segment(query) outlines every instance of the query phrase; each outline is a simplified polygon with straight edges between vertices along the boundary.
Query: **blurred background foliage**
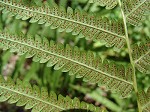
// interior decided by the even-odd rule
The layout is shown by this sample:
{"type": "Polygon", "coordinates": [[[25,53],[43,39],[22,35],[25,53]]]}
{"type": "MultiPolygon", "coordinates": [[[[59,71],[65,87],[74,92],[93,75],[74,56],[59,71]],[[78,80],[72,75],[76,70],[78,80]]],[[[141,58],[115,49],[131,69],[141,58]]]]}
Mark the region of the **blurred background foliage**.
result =
{"type": "MultiPolygon", "coordinates": [[[[54,91],[58,94],[61,94],[65,96],[68,95],[72,98],[77,97],[82,101],[85,101],[89,103],[93,103],[94,105],[101,106],[107,108],[111,112],[137,112],[136,107],[137,109],[136,98],[133,92],[129,97],[124,99],[120,99],[118,95],[111,92],[104,87],[98,87],[96,85],[85,83],[81,79],[77,79],[73,76],[66,75],[69,73],[63,73],[60,71],[54,71],[53,67],[48,69],[45,64],[43,64],[32,62],[32,59],[25,59],[25,56],[19,56],[8,51],[3,51],[0,47],[0,71],[1,75],[6,76],[4,77],[11,76],[15,80],[18,78],[36,85],[46,87],[50,90],[54,91]]],[[[59,43],[68,44],[72,46],[78,46],[82,51],[82,49],[86,50],[90,50],[104,59],[106,58],[117,62],[126,65],[129,63],[128,51],[126,46],[121,50],[115,53],[112,48],[106,48],[102,42],[95,42],[88,40],[88,41],[78,36],[74,36],[70,33],[63,32],[59,33],[57,29],[54,30],[49,27],[45,27],[44,25],[40,25],[36,23],[33,24],[29,23],[29,20],[25,21],[15,19],[15,17],[10,17],[9,14],[3,14],[0,11],[0,29],[6,29],[13,33],[18,33],[22,32],[28,35],[40,35],[41,37],[45,37],[49,39],[49,40],[53,40],[59,43]]],[[[77,8],[90,14],[94,14],[97,16],[102,16],[111,18],[115,20],[121,19],[120,9],[117,7],[112,10],[107,10],[103,7],[101,7],[96,4],[89,4],[87,0],[54,0],[60,7],[67,7],[69,6],[75,9],[77,8]]],[[[128,28],[129,36],[131,40],[132,44],[139,43],[142,41],[145,41],[145,37],[150,37],[150,15],[143,23],[140,27],[136,27],[129,25],[128,28]]],[[[150,85],[150,75],[145,75],[137,71],[136,76],[137,74],[138,87],[146,90],[150,85]]],[[[14,105],[10,105],[5,102],[0,104],[0,112],[20,112],[31,111],[29,110],[24,110],[23,107],[18,108],[14,105]]],[[[45,0],[26,0],[33,3],[34,5],[41,6],[43,1],[47,1],[45,0]]],[[[51,0],[47,0],[48,2],[51,6],[51,0]]]]}

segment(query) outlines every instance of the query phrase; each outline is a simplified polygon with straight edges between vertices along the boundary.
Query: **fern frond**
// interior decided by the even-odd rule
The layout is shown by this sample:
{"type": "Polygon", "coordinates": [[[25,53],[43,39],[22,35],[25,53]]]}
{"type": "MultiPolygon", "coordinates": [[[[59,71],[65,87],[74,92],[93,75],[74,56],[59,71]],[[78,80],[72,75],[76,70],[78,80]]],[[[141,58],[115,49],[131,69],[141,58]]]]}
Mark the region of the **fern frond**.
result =
{"type": "Polygon", "coordinates": [[[42,41],[41,38],[37,36],[35,39],[29,36],[28,37],[28,38],[23,37],[14,35],[10,35],[6,33],[0,33],[0,43],[4,50],[9,48],[11,52],[16,52],[20,55],[26,54],[26,58],[33,57],[33,61],[43,63],[47,62],[47,66],[50,67],[54,65],[56,66],[53,68],[57,70],[60,69],[64,72],[69,72],[70,75],[76,75],[77,78],[80,78],[85,77],[82,79],[86,82],[95,83],[101,84],[107,86],[109,90],[110,89],[119,93],[124,97],[128,95],[132,90],[132,84],[130,78],[131,80],[132,69],[129,67],[126,71],[123,66],[118,66],[113,63],[110,63],[107,61],[102,62],[100,58],[98,56],[94,57],[94,54],[91,52],[80,51],[76,46],[73,50],[68,44],[64,49],[64,46],[60,44],[55,44],[52,40],[49,45],[49,41],[45,38],[44,37],[42,41]]]}
{"type": "Polygon", "coordinates": [[[143,91],[139,91],[138,96],[140,103],[142,107],[142,110],[146,112],[150,112],[150,86],[147,91],[147,93],[146,93],[143,91]]]}
{"type": "Polygon", "coordinates": [[[89,3],[97,3],[101,6],[106,6],[106,9],[113,9],[117,4],[117,0],[89,0],[89,3]]]}
{"type": "Polygon", "coordinates": [[[145,16],[150,14],[149,11],[150,13],[150,0],[124,0],[122,1],[123,5],[123,8],[128,22],[131,24],[136,26],[140,24],[145,18],[145,16]]]}
{"type": "Polygon", "coordinates": [[[137,69],[143,73],[148,74],[150,74],[150,42],[148,39],[147,43],[142,43],[139,45],[136,44],[133,48],[133,58],[137,69]]]}
{"type": "Polygon", "coordinates": [[[8,77],[7,81],[4,80],[2,76],[0,76],[0,102],[8,101],[8,103],[16,103],[17,106],[25,106],[25,109],[32,109],[32,112],[59,112],[64,110],[73,109],[84,109],[96,112],[101,112],[102,110],[98,107],[93,106],[95,105],[84,103],[86,102],[80,102],[78,98],[70,99],[68,96],[64,97],[62,95],[58,95],[58,96],[53,92],[51,92],[49,93],[46,88],[41,88],[41,89],[37,86],[34,85],[33,87],[28,83],[24,83],[18,79],[16,84],[14,83],[12,79],[8,77]]]}
{"type": "Polygon", "coordinates": [[[97,17],[93,15],[90,15],[85,12],[81,12],[78,10],[73,11],[73,9],[69,7],[68,9],[67,7],[67,12],[62,8],[58,8],[58,6],[50,7],[47,6],[43,7],[29,7],[20,3],[13,2],[6,0],[0,0],[0,6],[3,11],[3,13],[7,13],[10,12],[18,18],[22,18],[24,20],[31,18],[30,21],[32,23],[37,22],[37,20],[39,24],[44,24],[47,26],[51,26],[52,29],[59,28],[57,29],[61,32],[65,31],[68,32],[72,32],[73,35],[77,35],[80,34],[82,38],[83,37],[86,37],[86,39],[90,39],[95,41],[99,41],[103,40],[106,44],[107,47],[112,47],[113,45],[115,49],[121,49],[124,45],[125,43],[124,30],[122,22],[118,21],[119,22],[113,21],[111,21],[106,18],[97,17]]]}

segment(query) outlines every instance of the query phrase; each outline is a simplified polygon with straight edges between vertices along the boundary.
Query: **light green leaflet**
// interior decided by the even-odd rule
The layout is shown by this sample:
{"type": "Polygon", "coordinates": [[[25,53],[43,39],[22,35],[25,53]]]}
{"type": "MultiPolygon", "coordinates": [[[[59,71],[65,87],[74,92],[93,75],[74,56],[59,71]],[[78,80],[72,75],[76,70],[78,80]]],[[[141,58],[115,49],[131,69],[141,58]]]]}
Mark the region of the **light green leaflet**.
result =
{"type": "MultiPolygon", "coordinates": [[[[68,32],[72,32],[73,35],[80,35],[80,37],[86,37],[86,39],[88,39],[96,41],[104,41],[107,47],[111,47],[114,46],[114,49],[117,50],[122,48],[125,44],[126,43],[124,35],[125,35],[122,21],[109,20],[108,18],[97,17],[94,15],[90,15],[85,12],[82,12],[76,9],[74,12],[73,9],[69,7],[67,8],[67,12],[62,8],[58,8],[57,4],[53,7],[44,6],[42,7],[38,7],[32,6],[34,7],[28,7],[27,5],[21,4],[21,2],[18,3],[9,1],[7,0],[0,0],[0,9],[3,10],[3,13],[8,13],[11,15],[16,16],[17,19],[20,19],[25,20],[31,18],[30,21],[32,23],[37,22],[40,24],[44,24],[47,26],[51,26],[52,29],[59,28],[57,29],[61,32],[65,31],[68,32]]],[[[16,0],[12,0],[14,1],[16,0]]]]}
{"type": "Polygon", "coordinates": [[[138,45],[136,44],[133,48],[133,52],[132,55],[133,53],[133,57],[135,64],[136,68],[143,73],[148,74],[150,74],[150,39],[148,38],[147,37],[147,42],[146,43],[142,43],[138,45]]]}
{"type": "Polygon", "coordinates": [[[150,13],[150,0],[122,0],[123,7],[125,15],[126,15],[127,21],[128,22],[133,25],[137,26],[138,25],[145,19],[146,15],[148,16],[150,13]]]}
{"type": "Polygon", "coordinates": [[[12,52],[16,52],[20,55],[26,54],[26,58],[33,57],[33,61],[42,63],[46,63],[47,61],[47,66],[50,67],[54,65],[56,66],[53,68],[57,70],[60,69],[64,72],[69,72],[70,75],[76,75],[77,78],[81,78],[83,77],[84,82],[94,83],[98,83],[99,86],[104,85],[108,87],[108,89],[110,89],[122,95],[122,97],[125,97],[132,91],[133,87],[131,82],[129,82],[133,79],[131,78],[132,70],[130,66],[126,69],[121,65],[117,66],[114,62],[111,63],[107,61],[106,60],[102,62],[100,58],[97,55],[96,58],[92,52],[90,52],[80,51],[77,47],[71,48],[68,44],[64,49],[64,46],[60,44],[57,44],[52,41],[49,44],[49,41],[45,38],[42,39],[38,36],[35,38],[28,36],[27,38],[23,36],[10,35],[7,33],[2,33],[4,32],[0,33],[0,44],[4,50],[8,49],[12,52]]]}
{"type": "Polygon", "coordinates": [[[72,99],[68,97],[69,96],[63,97],[62,95],[58,95],[58,96],[53,92],[48,93],[47,89],[45,88],[41,88],[41,90],[38,86],[34,85],[33,87],[28,83],[21,83],[23,82],[19,80],[18,79],[16,84],[15,84],[12,79],[8,77],[6,82],[3,78],[1,74],[0,77],[0,100],[1,102],[8,101],[8,103],[16,103],[17,106],[25,106],[25,109],[32,109],[32,112],[60,112],[64,110],[73,109],[84,109],[96,112],[103,112],[103,110],[98,107],[95,107],[94,105],[83,102],[80,103],[79,99],[77,98],[72,99]]]}
{"type": "Polygon", "coordinates": [[[141,104],[142,108],[144,112],[150,112],[150,86],[147,91],[147,93],[146,93],[143,91],[139,91],[138,93],[138,97],[141,104]]]}

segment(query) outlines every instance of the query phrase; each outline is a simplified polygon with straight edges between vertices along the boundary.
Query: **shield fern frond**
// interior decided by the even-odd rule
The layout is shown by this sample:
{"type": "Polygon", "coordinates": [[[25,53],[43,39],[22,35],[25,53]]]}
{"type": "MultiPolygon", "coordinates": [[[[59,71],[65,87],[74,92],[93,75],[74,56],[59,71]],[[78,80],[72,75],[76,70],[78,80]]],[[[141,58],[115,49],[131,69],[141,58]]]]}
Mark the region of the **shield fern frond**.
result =
{"type": "Polygon", "coordinates": [[[102,62],[102,60],[98,57],[100,56],[93,56],[95,55],[91,52],[80,51],[77,47],[71,48],[68,44],[64,49],[64,46],[60,44],[57,44],[52,41],[49,44],[49,41],[45,38],[41,39],[38,35],[36,38],[29,36],[26,38],[23,36],[10,35],[10,34],[1,32],[3,33],[0,33],[0,43],[2,47],[4,50],[8,49],[12,52],[16,52],[20,55],[26,54],[26,58],[33,57],[33,61],[42,63],[46,63],[47,61],[47,66],[50,67],[54,65],[56,66],[53,68],[57,70],[60,69],[64,72],[69,72],[70,75],[76,75],[77,78],[81,78],[83,77],[84,82],[97,83],[100,85],[104,85],[108,87],[108,89],[110,89],[119,93],[124,97],[128,95],[132,90],[133,89],[131,81],[132,68],[128,67],[126,71],[123,65],[118,66],[113,62],[111,63],[107,61],[106,60],[102,62]]]}
{"type": "Polygon", "coordinates": [[[146,15],[149,15],[150,13],[149,14],[150,10],[150,0],[124,0],[122,1],[123,5],[124,13],[125,13],[127,20],[129,23],[136,26],[140,24],[142,20],[144,20],[146,15]]]}
{"type": "Polygon", "coordinates": [[[32,112],[59,112],[64,110],[73,109],[83,109],[96,112],[101,112],[102,110],[98,107],[93,106],[95,105],[84,103],[86,102],[80,102],[78,98],[71,99],[69,96],[64,97],[62,95],[58,95],[58,96],[53,92],[51,92],[49,93],[46,88],[41,88],[41,90],[38,86],[34,85],[33,87],[28,83],[24,83],[18,79],[16,83],[9,77],[8,76],[7,81],[2,78],[4,77],[0,76],[0,102],[8,101],[8,103],[16,103],[17,106],[25,106],[25,109],[32,109],[32,112]]]}
{"type": "Polygon", "coordinates": [[[47,26],[51,26],[52,29],[59,28],[57,29],[61,32],[65,31],[68,32],[72,32],[73,35],[80,35],[80,37],[86,37],[86,39],[94,40],[95,41],[99,41],[103,40],[106,44],[107,47],[112,47],[113,45],[115,49],[120,49],[124,46],[125,42],[124,31],[123,23],[120,21],[108,20],[110,19],[106,18],[98,17],[94,15],[90,15],[85,12],[82,12],[76,9],[74,12],[73,9],[69,7],[68,7],[66,12],[65,9],[61,8],[60,7],[59,9],[57,5],[54,5],[54,7],[50,7],[45,5],[42,7],[38,7],[34,6],[32,7],[25,5],[24,4],[15,0],[16,2],[14,2],[7,0],[0,0],[0,6],[3,11],[3,13],[8,13],[15,16],[18,18],[25,20],[31,18],[30,21],[32,23],[37,22],[40,24],[44,24],[47,26]]]}
{"type": "Polygon", "coordinates": [[[142,43],[138,45],[136,44],[133,48],[133,56],[136,67],[138,70],[146,74],[150,74],[150,40],[148,39],[146,43],[142,43]]]}
{"type": "Polygon", "coordinates": [[[143,90],[138,92],[138,96],[140,103],[142,107],[142,110],[146,112],[150,112],[150,87],[149,87],[146,94],[143,90]]]}
{"type": "Polygon", "coordinates": [[[113,9],[117,4],[117,0],[89,0],[89,3],[97,3],[101,6],[106,6],[106,9],[113,9]]]}

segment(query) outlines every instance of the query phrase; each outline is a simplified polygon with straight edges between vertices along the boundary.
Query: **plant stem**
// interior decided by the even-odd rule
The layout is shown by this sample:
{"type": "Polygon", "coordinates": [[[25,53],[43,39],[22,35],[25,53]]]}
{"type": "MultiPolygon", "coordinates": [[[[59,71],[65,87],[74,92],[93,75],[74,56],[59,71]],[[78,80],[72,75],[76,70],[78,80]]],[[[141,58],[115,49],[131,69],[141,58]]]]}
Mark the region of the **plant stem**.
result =
{"type": "MultiPolygon", "coordinates": [[[[122,8],[122,5],[121,0],[118,0],[122,15],[123,19],[125,33],[126,41],[128,49],[130,61],[133,69],[133,76],[132,77],[134,90],[136,94],[136,97],[138,93],[137,84],[135,72],[135,64],[132,56],[132,52],[131,48],[128,34],[127,23],[126,18],[124,12],[122,8]]],[[[138,111],[141,112],[142,112],[142,109],[140,104],[139,101],[138,97],[137,97],[138,111]]]]}

